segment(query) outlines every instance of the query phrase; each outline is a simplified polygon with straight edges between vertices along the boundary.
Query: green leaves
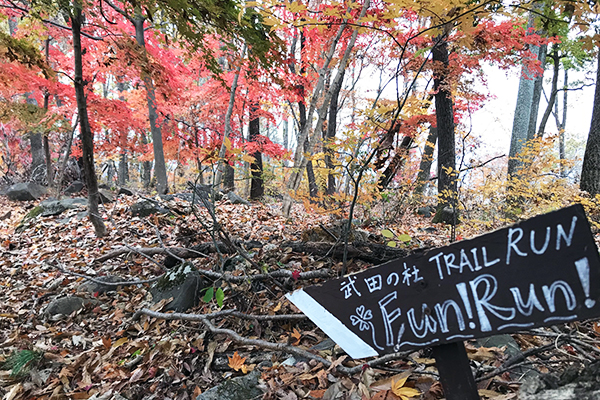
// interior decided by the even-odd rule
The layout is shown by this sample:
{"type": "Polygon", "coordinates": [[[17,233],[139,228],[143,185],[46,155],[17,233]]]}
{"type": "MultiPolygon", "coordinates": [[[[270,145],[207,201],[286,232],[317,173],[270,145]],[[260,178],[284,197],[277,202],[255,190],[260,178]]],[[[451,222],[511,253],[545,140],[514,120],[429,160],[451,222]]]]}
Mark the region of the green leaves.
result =
{"type": "Polygon", "coordinates": [[[219,308],[223,308],[224,299],[225,295],[223,289],[219,287],[216,291],[214,287],[210,287],[208,288],[207,288],[202,300],[207,303],[209,303],[214,298],[216,301],[219,308]]]}
{"type": "Polygon", "coordinates": [[[404,234],[396,235],[395,233],[388,229],[383,229],[381,232],[382,236],[383,236],[388,239],[393,239],[395,238],[397,240],[391,240],[387,242],[387,246],[392,247],[397,247],[398,243],[397,241],[403,242],[404,244],[408,244],[412,239],[408,234],[404,234]]]}

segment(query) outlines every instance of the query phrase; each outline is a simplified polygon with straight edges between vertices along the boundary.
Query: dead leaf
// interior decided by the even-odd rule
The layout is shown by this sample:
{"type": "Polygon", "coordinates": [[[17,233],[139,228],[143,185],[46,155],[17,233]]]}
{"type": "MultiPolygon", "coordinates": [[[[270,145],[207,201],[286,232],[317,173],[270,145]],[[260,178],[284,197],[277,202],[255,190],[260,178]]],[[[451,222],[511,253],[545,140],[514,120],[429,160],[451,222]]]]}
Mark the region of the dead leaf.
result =
{"type": "Polygon", "coordinates": [[[294,346],[297,346],[300,342],[301,336],[302,336],[300,332],[295,328],[293,328],[293,332],[290,335],[290,344],[294,346]]]}
{"type": "Polygon", "coordinates": [[[413,388],[404,386],[409,376],[406,376],[405,378],[397,380],[392,380],[392,386],[391,388],[392,392],[403,400],[407,400],[413,397],[419,396],[420,392],[413,388]]]}
{"type": "Polygon", "coordinates": [[[122,337],[112,344],[113,349],[114,348],[117,348],[124,344],[128,341],[128,338],[126,337],[122,337]]]}
{"type": "Polygon", "coordinates": [[[207,347],[207,354],[208,356],[207,361],[204,368],[204,373],[206,374],[209,370],[211,365],[214,358],[215,351],[217,347],[217,342],[215,341],[210,341],[207,347]]]}
{"type": "Polygon", "coordinates": [[[228,357],[229,363],[228,361],[228,366],[232,368],[232,369],[236,371],[240,371],[240,370],[245,374],[248,372],[247,367],[245,364],[246,357],[242,357],[238,354],[237,350],[232,357],[228,357]]]}

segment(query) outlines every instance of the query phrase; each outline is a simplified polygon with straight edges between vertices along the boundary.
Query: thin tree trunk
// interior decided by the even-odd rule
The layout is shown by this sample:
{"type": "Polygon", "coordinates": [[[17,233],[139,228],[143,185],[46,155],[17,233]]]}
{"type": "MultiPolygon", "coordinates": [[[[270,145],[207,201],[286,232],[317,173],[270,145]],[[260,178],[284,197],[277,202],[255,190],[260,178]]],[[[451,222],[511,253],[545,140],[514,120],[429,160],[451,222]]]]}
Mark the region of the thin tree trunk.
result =
{"type": "MultiPolygon", "coordinates": [[[[43,142],[45,157],[46,167],[47,183],[48,187],[53,187],[53,182],[54,176],[52,164],[51,154],[48,136],[49,133],[46,133],[43,137],[43,142]]],[[[49,65],[49,47],[51,38],[47,38],[45,42],[45,55],[46,61],[49,65]]],[[[46,113],[49,107],[49,100],[50,94],[46,92],[44,95],[44,104],[43,106],[46,113]]]]}
{"type": "MultiPolygon", "coordinates": [[[[303,170],[306,166],[308,159],[304,157],[303,150],[300,146],[309,136],[309,128],[311,124],[307,123],[301,131],[299,135],[298,146],[294,158],[294,163],[291,175],[287,183],[283,201],[282,212],[284,216],[289,216],[291,211],[292,201],[291,192],[297,190],[301,182],[303,170]]],[[[307,114],[307,121],[312,121],[314,113],[317,109],[317,104],[324,88],[326,75],[330,69],[329,66],[334,54],[338,43],[347,25],[346,21],[340,26],[336,35],[332,41],[324,62],[323,66],[319,71],[319,78],[315,87],[309,108],[307,114]]],[[[309,139],[309,143],[321,135],[323,125],[332,95],[330,89],[325,95],[321,106],[318,110],[318,118],[316,126],[312,136],[313,140],[309,139]]],[[[332,86],[336,84],[336,81],[341,79],[341,71],[347,67],[349,57],[356,41],[358,30],[355,28],[347,44],[346,49],[342,57],[332,86]]],[[[370,0],[365,0],[359,18],[364,18],[370,5],[370,0]]]]}
{"type": "MultiPolygon", "coordinates": [[[[519,82],[519,86],[511,136],[508,165],[508,176],[511,177],[516,175],[522,166],[522,162],[519,158],[527,141],[532,112],[532,108],[534,96],[535,80],[532,71],[528,70],[525,64],[522,67],[522,74],[519,82]]],[[[536,14],[532,11],[530,13],[527,27],[528,31],[534,27],[535,18],[536,14]]],[[[536,12],[542,6],[540,2],[535,2],[533,8],[536,12]]],[[[539,54],[539,50],[537,46],[530,46],[532,53],[539,54]]]]}
{"type": "Polygon", "coordinates": [[[74,137],[75,130],[76,130],[79,123],[79,116],[78,113],[74,125],[72,128],[66,144],[64,153],[64,157],[60,166],[60,170],[58,172],[58,178],[55,182],[56,187],[57,197],[60,198],[62,185],[68,162],[71,152],[72,145],[74,137]]]}
{"type": "Polygon", "coordinates": [[[82,62],[81,29],[82,17],[81,4],[75,2],[72,13],[70,16],[72,28],[74,59],[74,83],[80,126],[80,134],[82,146],[83,157],[84,174],[88,191],[88,208],[89,218],[94,227],[96,236],[101,237],[106,236],[106,228],[100,215],[98,207],[99,198],[97,178],[95,172],[93,148],[93,136],[88,119],[87,102],[85,94],[85,85],[88,83],[83,81],[82,62]]]}
{"type": "Polygon", "coordinates": [[[443,220],[443,215],[442,210],[446,207],[451,205],[454,209],[454,213],[456,213],[457,197],[457,180],[455,163],[456,161],[453,105],[450,91],[446,80],[449,61],[448,46],[445,38],[441,38],[438,44],[433,47],[432,52],[432,58],[434,63],[440,65],[437,75],[434,79],[435,104],[436,108],[436,118],[438,137],[438,192],[439,200],[437,213],[432,222],[440,222],[453,223],[454,221],[443,220]]]}
{"type": "Polygon", "coordinates": [[[235,171],[234,167],[229,164],[229,163],[225,161],[224,164],[224,170],[222,182],[224,191],[226,192],[235,191],[235,171]]]}
{"type": "MultiPolygon", "coordinates": [[[[532,102],[531,111],[529,121],[527,136],[527,140],[535,139],[537,130],[536,130],[542,91],[543,87],[543,72],[542,75],[536,77],[534,83],[532,102]]],[[[545,71],[546,61],[547,45],[543,44],[538,49],[538,58],[540,61],[542,70],[545,71]]]]}
{"type": "Polygon", "coordinates": [[[414,192],[418,195],[422,195],[426,186],[427,182],[429,181],[433,159],[434,150],[436,146],[437,138],[437,127],[431,126],[429,130],[428,136],[424,147],[423,154],[421,159],[415,188],[414,192]]]}
{"type": "MultiPolygon", "coordinates": [[[[567,113],[568,77],[568,71],[566,68],[564,71],[564,77],[563,106],[562,121],[558,122],[557,120],[557,125],[559,132],[559,150],[560,172],[561,177],[565,178],[567,174],[566,173],[566,168],[565,163],[566,159],[565,148],[565,134],[567,113]]],[[[556,111],[555,117],[558,118],[558,111],[556,107],[556,111]]],[[[558,102],[555,103],[557,106],[558,102]]]]}
{"type": "MultiPolygon", "coordinates": [[[[29,136],[31,157],[32,157],[31,171],[32,175],[35,172],[39,174],[39,167],[45,164],[44,155],[43,142],[41,133],[37,132],[30,132],[29,136]]],[[[26,97],[26,102],[29,106],[37,108],[38,104],[36,100],[29,93],[25,95],[26,97]]]]}
{"type": "MultiPolygon", "coordinates": [[[[168,186],[166,170],[166,165],[164,155],[162,133],[161,129],[157,122],[158,116],[156,101],[155,91],[151,76],[147,70],[148,66],[143,65],[141,69],[141,77],[146,89],[149,122],[151,131],[154,156],[154,175],[156,179],[158,194],[166,194],[168,191],[168,186]]],[[[142,48],[143,53],[146,58],[146,49],[144,33],[144,25],[145,17],[141,16],[141,11],[138,9],[135,16],[132,20],[135,27],[135,35],[137,44],[142,48]]]]}
{"type": "MultiPolygon", "coordinates": [[[[127,144],[127,136],[120,138],[120,145],[119,164],[117,174],[118,185],[122,187],[126,185],[129,180],[127,152],[126,144],[127,144]]],[[[121,76],[116,78],[116,84],[118,95],[119,100],[125,101],[123,94],[126,90],[125,83],[122,81],[123,77],[121,76]]]]}
{"type": "Polygon", "coordinates": [[[590,129],[585,150],[582,169],[580,185],[580,190],[587,191],[590,195],[594,196],[600,193],[600,52],[598,55],[598,62],[596,82],[594,102],[590,129]]]}
{"type": "MultiPolygon", "coordinates": [[[[262,157],[262,153],[258,150],[251,155],[255,160],[251,163],[250,168],[252,179],[251,178],[250,199],[253,200],[257,200],[263,197],[264,193],[263,166],[262,157]]],[[[248,140],[251,142],[255,142],[260,134],[260,120],[257,114],[258,108],[258,104],[252,104],[250,107],[250,114],[251,118],[249,124],[248,140]]]]}
{"type": "MultiPolygon", "coordinates": [[[[53,170],[50,147],[49,142],[48,133],[43,136],[43,144],[45,156],[47,183],[48,187],[53,187],[53,181],[54,177],[53,170]]],[[[47,112],[49,105],[49,94],[45,92],[44,99],[44,110],[47,112]]]]}
{"type": "Polygon", "coordinates": [[[401,143],[399,147],[395,149],[395,153],[391,160],[382,174],[379,179],[378,186],[381,190],[385,190],[389,185],[393,179],[396,175],[398,171],[403,164],[408,154],[410,147],[413,142],[412,137],[408,136],[404,136],[401,143]]]}
{"type": "Polygon", "coordinates": [[[537,135],[537,137],[542,137],[545,131],[545,128],[555,103],[558,91],[558,80],[560,64],[560,60],[558,52],[559,45],[554,43],[552,52],[553,66],[553,74],[551,88],[551,92],[546,109],[542,117],[537,135]]]}
{"type": "Polygon", "coordinates": [[[334,156],[333,148],[332,148],[336,134],[337,128],[337,118],[339,103],[339,96],[342,86],[345,70],[341,70],[342,76],[340,80],[338,80],[335,86],[331,88],[332,92],[331,101],[329,107],[329,113],[327,129],[324,135],[324,143],[325,155],[324,160],[327,170],[328,177],[327,178],[327,184],[326,195],[333,195],[336,190],[336,185],[334,171],[335,167],[333,162],[334,156]]]}
{"type": "MultiPolygon", "coordinates": [[[[225,117],[223,140],[219,151],[217,169],[213,185],[214,189],[218,191],[221,184],[222,176],[224,172],[224,164],[226,164],[225,158],[226,150],[226,143],[231,131],[231,119],[235,102],[235,96],[238,84],[238,81],[241,69],[241,62],[237,68],[230,90],[230,95],[228,107],[225,117]]],[[[243,60],[246,50],[246,46],[244,46],[241,56],[243,60]]]]}

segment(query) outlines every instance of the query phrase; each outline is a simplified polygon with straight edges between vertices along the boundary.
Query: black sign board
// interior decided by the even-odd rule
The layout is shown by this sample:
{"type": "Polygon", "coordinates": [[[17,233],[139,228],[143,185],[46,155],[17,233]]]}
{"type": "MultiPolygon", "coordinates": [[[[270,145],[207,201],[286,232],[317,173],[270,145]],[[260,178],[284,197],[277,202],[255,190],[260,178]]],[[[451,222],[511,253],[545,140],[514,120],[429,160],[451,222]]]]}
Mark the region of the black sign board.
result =
{"type": "Polygon", "coordinates": [[[288,294],[288,298],[353,358],[360,358],[448,343],[600,316],[600,258],[582,205],[573,205],[482,236],[386,263],[370,269],[288,294]]]}

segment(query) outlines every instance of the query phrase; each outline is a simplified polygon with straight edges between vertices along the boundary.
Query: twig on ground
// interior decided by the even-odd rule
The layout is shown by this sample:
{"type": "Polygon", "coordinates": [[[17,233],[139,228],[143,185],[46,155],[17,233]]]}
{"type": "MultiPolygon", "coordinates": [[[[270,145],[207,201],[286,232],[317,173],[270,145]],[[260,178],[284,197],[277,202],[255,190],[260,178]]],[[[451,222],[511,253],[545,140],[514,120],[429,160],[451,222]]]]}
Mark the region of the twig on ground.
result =
{"type": "MultiPolygon", "coordinates": [[[[202,322],[209,331],[214,334],[224,334],[228,336],[240,345],[254,346],[275,351],[281,351],[293,354],[322,363],[324,367],[328,368],[333,364],[332,362],[301,348],[283,343],[275,343],[259,339],[252,339],[244,337],[231,329],[219,328],[214,325],[209,319],[218,316],[225,316],[229,313],[200,314],[165,313],[153,311],[145,308],[135,313],[134,317],[139,317],[141,314],[156,318],[170,320],[188,320],[202,322]]],[[[401,352],[386,355],[354,367],[346,367],[339,364],[336,368],[337,371],[346,375],[353,375],[362,371],[365,366],[372,367],[407,356],[410,352],[401,352]]],[[[264,318],[271,318],[275,316],[261,316],[264,318]]]]}
{"type": "Polygon", "coordinates": [[[53,265],[49,263],[47,264],[51,266],[66,274],[75,276],[83,278],[90,281],[101,285],[118,287],[116,286],[127,286],[147,283],[151,283],[159,280],[164,274],[160,276],[153,278],[145,280],[124,281],[118,282],[110,282],[88,276],[88,275],[76,273],[77,272],[70,271],[63,267],[59,265],[53,265]]]}
{"type": "Polygon", "coordinates": [[[157,237],[159,241],[161,248],[163,248],[168,255],[176,259],[181,263],[185,262],[186,261],[182,258],[176,255],[172,252],[165,246],[161,236],[160,229],[149,221],[145,221],[155,229],[157,237]]]}
{"type": "Polygon", "coordinates": [[[483,376],[476,379],[476,382],[478,382],[486,380],[501,374],[510,370],[516,368],[521,364],[525,362],[527,357],[552,349],[555,345],[555,343],[547,345],[530,349],[526,351],[507,360],[504,364],[488,374],[483,376]]]}

